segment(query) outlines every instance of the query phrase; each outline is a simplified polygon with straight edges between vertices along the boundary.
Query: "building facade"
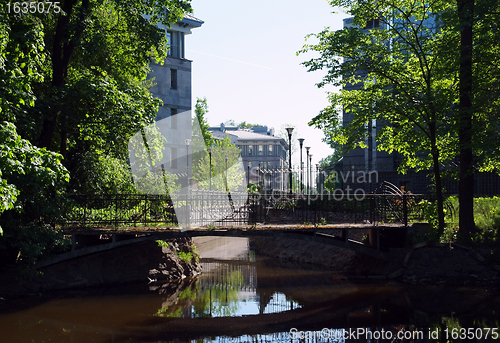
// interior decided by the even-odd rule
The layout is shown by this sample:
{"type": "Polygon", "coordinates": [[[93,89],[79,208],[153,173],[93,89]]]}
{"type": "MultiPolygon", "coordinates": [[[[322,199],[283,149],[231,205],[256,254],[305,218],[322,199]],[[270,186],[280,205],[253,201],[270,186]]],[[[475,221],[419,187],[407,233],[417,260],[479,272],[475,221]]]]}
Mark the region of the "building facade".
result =
{"type": "Polygon", "coordinates": [[[288,148],[288,144],[283,138],[274,136],[274,129],[263,126],[255,126],[251,129],[239,129],[238,127],[221,125],[217,127],[208,128],[214,138],[220,140],[224,139],[227,133],[232,143],[241,149],[241,156],[246,175],[247,180],[252,183],[259,184],[264,190],[287,190],[288,164],[287,160],[288,148]]]}
{"type": "Polygon", "coordinates": [[[153,96],[161,99],[162,103],[155,119],[158,126],[166,139],[165,149],[161,167],[178,176],[182,185],[186,186],[188,180],[190,160],[190,155],[186,140],[192,140],[192,125],[191,118],[192,100],[191,69],[192,61],[185,58],[185,37],[192,33],[192,29],[201,27],[202,21],[190,15],[186,14],[182,20],[165,28],[169,46],[168,55],[163,64],[151,64],[151,73],[147,76],[154,79],[155,85],[150,89],[153,96]]]}

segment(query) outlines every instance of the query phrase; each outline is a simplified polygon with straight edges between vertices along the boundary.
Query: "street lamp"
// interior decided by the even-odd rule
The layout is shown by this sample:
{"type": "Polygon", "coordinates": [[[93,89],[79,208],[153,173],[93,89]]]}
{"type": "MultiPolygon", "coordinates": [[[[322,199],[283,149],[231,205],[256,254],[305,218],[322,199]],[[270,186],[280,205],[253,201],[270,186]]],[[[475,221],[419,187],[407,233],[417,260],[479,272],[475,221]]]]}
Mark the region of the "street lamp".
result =
{"type": "Polygon", "coordinates": [[[186,163],[187,169],[186,168],[187,175],[187,183],[188,187],[190,186],[189,181],[189,146],[191,142],[191,139],[185,139],[186,149],[187,155],[186,153],[186,157],[187,165],[186,163]]]}
{"type": "Polygon", "coordinates": [[[320,178],[319,167],[319,163],[316,163],[316,181],[317,179],[316,193],[319,194],[320,186],[321,179],[320,178]]]}
{"type": "Polygon", "coordinates": [[[226,189],[226,193],[228,193],[228,181],[227,177],[228,169],[228,155],[225,155],[225,162],[226,166],[225,171],[225,179],[226,189]]]}
{"type": "Polygon", "coordinates": [[[210,183],[209,190],[211,190],[212,186],[212,155],[213,147],[210,147],[208,148],[210,165],[209,169],[210,179],[210,183]]]}
{"type": "Polygon", "coordinates": [[[292,193],[292,172],[291,153],[291,143],[292,133],[294,128],[292,127],[286,128],[286,129],[288,133],[289,141],[289,191],[291,195],[292,193]]]}
{"type": "Polygon", "coordinates": [[[309,192],[309,171],[308,173],[309,167],[309,155],[310,147],[305,147],[307,153],[306,160],[306,194],[310,193],[309,192]]]}
{"type": "Polygon", "coordinates": [[[247,164],[247,184],[250,184],[250,173],[251,163],[252,165],[251,161],[248,161],[247,164]]]}
{"type": "Polygon", "coordinates": [[[189,167],[189,146],[191,142],[191,139],[185,139],[186,149],[187,154],[186,155],[186,161],[187,170],[186,168],[187,178],[187,183],[186,204],[186,227],[190,228],[190,198],[189,200],[190,194],[190,188],[189,167]]]}
{"type": "Polygon", "coordinates": [[[312,173],[313,168],[312,163],[312,156],[314,155],[310,154],[309,155],[309,169],[310,167],[309,171],[310,175],[309,181],[310,179],[310,194],[312,194],[312,188],[313,184],[312,173]]]}
{"type": "Polygon", "coordinates": [[[301,138],[298,139],[300,146],[300,190],[302,194],[303,192],[303,168],[302,155],[302,151],[303,143],[305,139],[301,138]]]}

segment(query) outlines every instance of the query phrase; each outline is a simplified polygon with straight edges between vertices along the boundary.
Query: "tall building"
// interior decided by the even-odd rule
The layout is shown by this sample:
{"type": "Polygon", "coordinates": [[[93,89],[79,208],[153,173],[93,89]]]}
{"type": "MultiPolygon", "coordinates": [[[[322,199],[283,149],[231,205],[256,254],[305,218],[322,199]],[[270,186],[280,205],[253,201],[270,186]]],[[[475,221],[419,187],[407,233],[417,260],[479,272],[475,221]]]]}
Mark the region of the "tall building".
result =
{"type": "MultiPolygon", "coordinates": [[[[367,134],[363,141],[367,147],[354,149],[346,153],[340,163],[335,168],[337,172],[341,174],[342,185],[344,189],[348,186],[353,190],[361,188],[368,192],[380,190],[380,185],[385,181],[389,181],[397,187],[413,193],[428,193],[432,191],[433,182],[430,176],[431,170],[418,172],[410,170],[404,175],[397,172],[399,166],[403,160],[403,156],[396,152],[390,154],[384,151],[377,151],[376,135],[384,126],[389,124],[380,120],[374,120],[366,126],[367,134]],[[366,177],[362,178],[363,172],[366,177]]],[[[476,173],[474,187],[476,195],[496,195],[500,190],[500,178],[495,173],[476,173]]],[[[442,182],[446,194],[456,194],[458,190],[458,185],[456,181],[444,178],[442,182]]],[[[375,19],[369,21],[363,30],[364,34],[369,34],[369,30],[383,28],[383,22],[375,19]]],[[[343,111],[343,127],[347,126],[353,119],[353,114],[343,111]]],[[[359,90],[363,88],[363,84],[346,84],[344,90],[359,90]]],[[[427,18],[423,24],[428,28],[436,28],[436,21],[431,18],[427,18]]],[[[353,27],[353,18],[347,18],[343,20],[344,28],[353,27]]],[[[359,70],[357,74],[361,77],[367,77],[367,72],[359,70]]],[[[456,166],[442,166],[443,170],[458,167],[456,166]]],[[[422,150],[421,155],[428,154],[422,150]]]]}
{"type": "MultiPolygon", "coordinates": [[[[344,189],[347,186],[354,190],[360,188],[368,192],[376,191],[384,181],[388,181],[399,188],[416,193],[426,193],[430,191],[429,187],[432,183],[425,172],[417,173],[410,170],[404,175],[397,172],[399,166],[404,158],[399,153],[395,152],[389,154],[385,151],[378,151],[377,146],[376,135],[382,128],[389,124],[381,120],[373,119],[369,124],[365,125],[367,134],[364,138],[364,142],[367,147],[363,148],[358,147],[350,151],[345,154],[341,164],[337,169],[341,172],[344,181],[344,189]]],[[[383,29],[385,24],[377,19],[367,21],[367,25],[362,30],[366,35],[371,30],[379,28],[383,29]]],[[[353,119],[353,114],[343,111],[343,126],[347,126],[353,119]]],[[[363,83],[356,84],[348,84],[344,86],[344,90],[359,90],[363,88],[363,83]]],[[[343,20],[343,28],[353,27],[353,18],[347,18],[343,20]]],[[[361,70],[357,72],[360,77],[366,77],[367,73],[361,70]]]]}
{"type": "Polygon", "coordinates": [[[163,167],[178,176],[182,184],[186,185],[190,162],[189,146],[185,143],[192,138],[192,127],[191,116],[192,102],[191,69],[192,61],[185,57],[186,36],[190,35],[194,29],[202,26],[203,22],[187,13],[182,20],[166,28],[168,42],[169,46],[168,55],[163,64],[152,64],[149,77],[154,79],[155,85],[150,89],[153,96],[161,99],[163,103],[158,112],[156,118],[157,123],[164,134],[167,141],[164,160],[167,163],[163,167]]]}

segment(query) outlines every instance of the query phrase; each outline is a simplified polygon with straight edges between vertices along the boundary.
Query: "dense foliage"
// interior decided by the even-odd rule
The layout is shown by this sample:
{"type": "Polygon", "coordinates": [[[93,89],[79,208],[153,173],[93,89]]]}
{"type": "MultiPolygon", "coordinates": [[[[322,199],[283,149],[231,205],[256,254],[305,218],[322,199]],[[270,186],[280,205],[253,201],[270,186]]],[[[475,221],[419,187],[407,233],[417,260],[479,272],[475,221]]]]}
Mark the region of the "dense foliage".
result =
{"type": "Polygon", "coordinates": [[[154,80],[146,80],[151,61],[161,62],[167,54],[165,27],[178,20],[191,9],[189,0],[111,0],[66,0],[61,4],[62,13],[8,13],[5,2],[0,3],[0,215],[4,235],[0,240],[1,262],[12,261],[12,257],[30,263],[59,244],[61,237],[55,229],[55,222],[60,214],[60,197],[66,192],[105,193],[110,192],[134,191],[126,161],[128,140],[137,132],[153,122],[159,103],[148,90],[154,80]]]}
{"type": "Polygon", "coordinates": [[[347,150],[365,146],[364,138],[369,136],[374,122],[384,123],[383,128],[377,133],[378,149],[391,153],[395,151],[405,157],[399,172],[411,169],[432,171],[438,207],[438,223],[441,233],[444,229],[444,204],[442,181],[443,166],[449,166],[460,160],[461,200],[461,217],[465,218],[463,231],[467,233],[474,225],[472,207],[468,208],[466,204],[472,204],[474,170],[493,170],[498,167],[498,154],[491,144],[499,142],[498,126],[499,122],[498,107],[500,97],[498,92],[500,40],[497,24],[499,18],[498,3],[487,0],[476,1],[476,10],[459,3],[475,1],[467,0],[456,3],[445,1],[350,1],[330,1],[332,6],[340,6],[353,16],[353,26],[336,31],[325,30],[308,38],[316,38],[318,43],[305,45],[300,52],[316,51],[320,56],[303,63],[310,71],[325,70],[326,74],[318,85],[350,86],[354,88],[329,93],[330,105],[311,120],[310,124],[322,129],[332,141],[343,144],[347,150]],[[470,62],[470,44],[464,41],[465,28],[474,24],[473,73],[474,89],[468,83],[464,64],[470,62]],[[347,127],[343,125],[343,113],[352,120],[347,127]],[[472,99],[469,105],[464,94],[472,99]],[[470,157],[474,152],[474,162],[470,157]]]}

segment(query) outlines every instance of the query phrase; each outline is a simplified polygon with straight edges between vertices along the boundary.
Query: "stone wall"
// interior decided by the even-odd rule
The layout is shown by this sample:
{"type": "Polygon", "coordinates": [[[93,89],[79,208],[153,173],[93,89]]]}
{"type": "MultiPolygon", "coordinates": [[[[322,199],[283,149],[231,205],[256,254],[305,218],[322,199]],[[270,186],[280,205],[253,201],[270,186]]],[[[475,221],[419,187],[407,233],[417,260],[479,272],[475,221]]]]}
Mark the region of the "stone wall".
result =
{"type": "Polygon", "coordinates": [[[321,265],[330,269],[345,272],[346,276],[355,281],[375,281],[398,280],[412,284],[475,285],[497,285],[500,280],[500,267],[486,258],[485,251],[479,253],[475,250],[457,245],[424,243],[417,244],[406,248],[392,248],[387,252],[388,256],[386,261],[351,251],[346,249],[313,242],[304,242],[297,240],[281,238],[258,238],[254,240],[255,251],[263,255],[291,261],[321,265]]]}
{"type": "Polygon", "coordinates": [[[336,270],[343,270],[353,263],[356,256],[355,252],[329,245],[295,239],[268,237],[256,237],[251,240],[253,247],[258,254],[279,259],[303,263],[309,263],[324,266],[336,270]]]}
{"type": "Polygon", "coordinates": [[[177,256],[178,252],[191,252],[191,239],[182,238],[168,241],[168,247],[160,247],[156,241],[146,241],[96,253],[76,258],[38,269],[42,274],[24,286],[30,291],[37,291],[77,288],[119,284],[152,280],[168,280],[181,279],[198,273],[202,270],[196,258],[188,264],[177,256]]]}

